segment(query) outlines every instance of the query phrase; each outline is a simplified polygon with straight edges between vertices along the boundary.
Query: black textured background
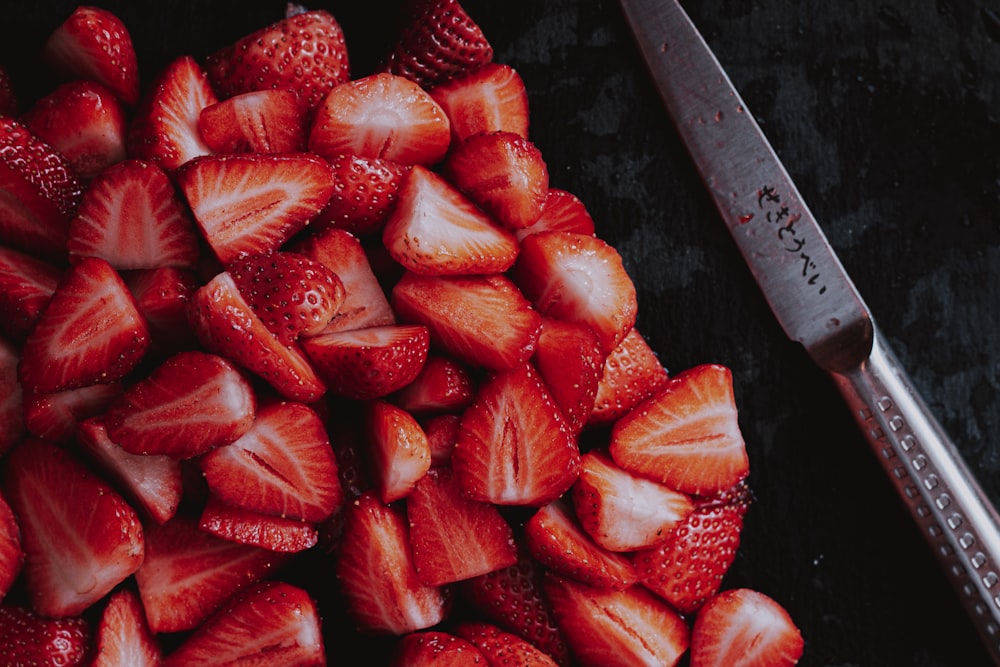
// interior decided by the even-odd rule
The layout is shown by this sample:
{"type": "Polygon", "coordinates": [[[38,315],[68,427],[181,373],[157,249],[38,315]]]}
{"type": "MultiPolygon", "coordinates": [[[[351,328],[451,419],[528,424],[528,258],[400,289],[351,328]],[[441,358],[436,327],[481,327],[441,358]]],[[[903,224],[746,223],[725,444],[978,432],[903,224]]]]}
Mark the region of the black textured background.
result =
{"type": "MultiPolygon", "coordinates": [[[[725,585],[755,587],[786,605],[806,637],[805,667],[973,667],[989,664],[968,621],[833,388],[801,350],[784,339],[721,224],[660,105],[615,0],[466,0],[463,4],[493,42],[498,60],[516,67],[530,89],[533,139],[547,158],[553,186],[573,191],[588,205],[602,235],[620,250],[639,288],[640,328],[672,372],[703,362],[722,362],[734,370],[755,495],[740,552],[725,585]]],[[[904,365],[992,498],[1000,502],[1000,399],[1000,152],[1000,0],[709,0],[684,2],[774,144],[904,365]]],[[[133,34],[145,78],[180,52],[200,56],[282,16],[284,2],[121,2],[98,3],[119,13],[133,34]]],[[[5,36],[0,51],[28,97],[47,88],[34,63],[38,43],[71,11],[74,2],[5,2],[5,36]]],[[[398,2],[329,0],[310,5],[330,9],[345,27],[357,76],[369,72],[385,48],[398,2]]],[[[356,638],[331,626],[330,655],[348,654],[356,638]]]]}

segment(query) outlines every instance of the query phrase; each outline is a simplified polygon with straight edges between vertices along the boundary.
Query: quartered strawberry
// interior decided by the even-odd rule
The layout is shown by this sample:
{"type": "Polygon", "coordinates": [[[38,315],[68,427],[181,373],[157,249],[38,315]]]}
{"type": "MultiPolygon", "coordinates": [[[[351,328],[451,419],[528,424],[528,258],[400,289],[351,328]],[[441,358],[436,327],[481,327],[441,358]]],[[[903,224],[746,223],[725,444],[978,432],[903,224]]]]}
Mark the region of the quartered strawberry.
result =
{"type": "Polygon", "coordinates": [[[118,270],[170,267],[189,269],[196,267],[199,250],[199,238],[190,212],[179,197],[169,176],[153,162],[130,159],[118,162],[95,176],[84,193],[76,215],[70,225],[67,245],[71,261],[93,256],[103,258],[118,270]]]}
{"type": "Polygon", "coordinates": [[[380,73],[353,80],[334,88],[317,108],[308,140],[308,149],[329,160],[346,152],[364,157],[384,159],[407,165],[417,164],[430,165],[439,162],[447,152],[450,141],[449,121],[443,110],[425,90],[406,78],[386,73],[380,73]]]}
{"type": "Polygon", "coordinates": [[[471,275],[503,273],[512,266],[517,256],[518,246],[515,235],[500,226],[442,177],[416,164],[403,179],[398,195],[399,201],[389,216],[382,233],[383,243],[391,256],[405,268],[416,273],[430,275],[471,275]]]}
{"type": "Polygon", "coordinates": [[[8,453],[3,481],[5,495],[20,522],[22,542],[25,554],[24,571],[27,592],[34,610],[44,616],[61,617],[80,614],[135,572],[143,561],[144,549],[143,530],[135,510],[108,484],[92,472],[68,450],[36,440],[26,440],[8,453]]]}
{"type": "Polygon", "coordinates": [[[400,184],[409,167],[389,160],[350,154],[343,154],[330,158],[335,188],[332,196],[313,224],[320,226],[330,226],[345,230],[360,237],[380,232],[396,203],[400,184]]]}
{"type": "Polygon", "coordinates": [[[408,634],[402,637],[394,650],[389,667],[481,667],[485,665],[485,659],[476,647],[466,640],[447,632],[435,630],[427,630],[408,634]]]}
{"type": "Polygon", "coordinates": [[[198,275],[192,270],[170,267],[161,267],[153,269],[130,271],[124,275],[125,281],[150,329],[151,349],[159,353],[169,353],[192,348],[195,343],[195,337],[188,324],[187,312],[195,292],[200,286],[198,275]]]}
{"type": "Polygon", "coordinates": [[[95,656],[91,667],[119,667],[123,665],[129,665],[133,667],[156,667],[161,664],[162,656],[159,644],[149,629],[139,595],[131,588],[120,588],[112,594],[103,608],[95,633],[95,656]]]}
{"type": "Polygon", "coordinates": [[[90,385],[53,393],[31,394],[23,398],[23,416],[28,432],[34,437],[56,444],[66,444],[72,440],[80,423],[89,418],[103,413],[121,394],[123,389],[120,383],[90,385]]]}
{"type": "Polygon", "coordinates": [[[0,493],[0,602],[2,602],[15,583],[23,565],[24,553],[22,549],[19,523],[4,495],[0,493]]]}
{"type": "Polygon", "coordinates": [[[228,265],[249,256],[269,253],[275,250],[303,228],[325,205],[333,192],[332,174],[328,164],[315,156],[303,153],[280,154],[239,154],[220,156],[204,156],[187,163],[175,173],[176,180],[191,207],[195,218],[206,240],[222,263],[228,265]]]}
{"type": "Polygon", "coordinates": [[[364,433],[367,439],[368,453],[375,491],[382,502],[388,504],[407,497],[419,480],[425,476],[431,466],[431,456],[428,439],[421,426],[413,416],[404,410],[384,400],[374,400],[366,406],[364,422],[364,433]]]}
{"type": "Polygon", "coordinates": [[[208,56],[205,63],[206,72],[220,97],[226,98],[243,93],[271,89],[286,89],[294,92],[310,108],[316,107],[333,87],[348,81],[350,77],[349,60],[342,28],[333,15],[324,10],[289,12],[285,18],[245,36],[208,56]]]}
{"type": "Polygon", "coordinates": [[[266,89],[236,95],[204,108],[199,116],[198,129],[205,143],[216,153],[240,153],[244,152],[267,153],[299,152],[305,150],[308,128],[306,103],[293,90],[279,89],[266,89]]]}
{"type": "Polygon", "coordinates": [[[473,644],[484,655],[487,667],[503,667],[514,663],[520,667],[557,667],[555,660],[544,652],[516,634],[505,631],[493,624],[477,621],[466,621],[455,628],[456,634],[473,644]]]}
{"type": "Polygon", "coordinates": [[[592,412],[606,355],[602,350],[596,334],[586,325],[550,318],[543,318],[536,349],[532,360],[554,400],[561,410],[570,428],[576,432],[582,431],[592,412]]]}
{"type": "Polygon", "coordinates": [[[692,628],[690,662],[692,667],[791,667],[797,663],[804,651],[804,639],[785,608],[768,595],[746,588],[726,590],[711,598],[696,616],[692,628]]]}
{"type": "Polygon", "coordinates": [[[33,326],[40,312],[49,300],[57,285],[62,274],[62,269],[54,264],[4,246],[0,246],[0,311],[5,315],[0,321],[0,329],[11,341],[19,343],[23,341],[33,326]]]}
{"type": "Polygon", "coordinates": [[[58,665],[62,667],[79,667],[88,663],[92,633],[90,623],[83,618],[78,616],[56,619],[45,618],[24,608],[3,603],[0,607],[0,664],[12,665],[58,665]]]}
{"type": "Polygon", "coordinates": [[[113,90],[125,104],[134,105],[139,97],[139,76],[137,59],[130,33],[122,20],[108,9],[82,5],[76,8],[65,21],[50,34],[42,48],[42,58],[51,66],[64,75],[73,78],[94,80],[113,90]]]}
{"type": "Polygon", "coordinates": [[[53,295],[39,315],[35,325],[23,346],[19,374],[24,390],[29,393],[51,393],[98,383],[111,383],[120,380],[133,369],[142,358],[149,345],[148,327],[121,277],[107,261],[99,258],[85,258],[67,270],[61,278],[53,295]]]}
{"type": "Polygon", "coordinates": [[[529,226],[515,231],[519,241],[530,234],[542,231],[561,231],[589,235],[595,235],[595,223],[586,206],[581,199],[574,194],[565,190],[550,187],[546,196],[541,215],[534,223],[529,226]]]}
{"type": "Polygon", "coordinates": [[[659,392],[634,408],[614,424],[609,450],[613,459],[622,467],[663,483],[679,491],[695,495],[710,495],[731,487],[747,476],[749,465],[745,444],[739,426],[731,373],[728,368],[715,364],[704,364],[675,375],[659,392]]]}
{"type": "Polygon", "coordinates": [[[449,357],[436,354],[430,354],[417,377],[394,395],[393,401],[402,408],[419,416],[464,410],[471,402],[474,396],[473,378],[466,366],[449,357]]]}
{"type": "Polygon", "coordinates": [[[445,618],[449,604],[442,589],[420,583],[410,554],[408,525],[400,508],[384,505],[373,493],[364,493],[345,509],[342,543],[335,564],[335,572],[346,603],[347,613],[362,631],[400,635],[434,626],[445,618]]]}
{"type": "Polygon", "coordinates": [[[444,164],[444,172],[448,179],[481,208],[512,230],[522,229],[535,224],[542,214],[549,190],[548,169],[540,150],[528,139],[518,134],[502,130],[475,134],[454,145],[444,164]]]}
{"type": "Polygon", "coordinates": [[[313,547],[318,543],[318,532],[313,524],[296,519],[268,514],[226,504],[211,494],[202,509],[199,519],[199,528],[226,540],[279,552],[297,553],[313,547]]]}
{"type": "Polygon", "coordinates": [[[518,72],[509,65],[490,62],[473,71],[436,86],[429,91],[449,118],[453,143],[457,143],[474,134],[499,131],[506,131],[528,138],[530,120],[528,97],[523,80],[518,72]]]}
{"type": "Polygon", "coordinates": [[[17,369],[20,360],[19,351],[4,339],[0,337],[0,457],[16,444],[28,433],[25,414],[23,409],[24,395],[18,378],[17,369]]]}
{"type": "Polygon", "coordinates": [[[509,371],[494,374],[481,385],[474,401],[463,413],[459,437],[452,455],[452,465],[466,495],[472,499],[502,505],[541,506],[560,496],[570,488],[580,471],[580,452],[575,438],[537,373],[527,362],[509,371]]]}
{"type": "Polygon", "coordinates": [[[588,425],[605,425],[613,422],[627,413],[634,407],[659,391],[668,381],[668,373],[656,353],[638,330],[633,328],[618,346],[608,354],[603,366],[593,409],[588,419],[588,425]]]}
{"type": "Polygon", "coordinates": [[[550,573],[544,578],[544,587],[558,624],[580,664],[585,667],[633,667],[637,665],[661,665],[669,667],[677,664],[690,646],[690,631],[687,622],[666,604],[641,587],[635,586],[622,590],[598,589],[575,582],[550,573]]]}
{"type": "Polygon", "coordinates": [[[480,28],[467,13],[457,0],[418,0],[409,4],[408,11],[402,18],[402,28],[386,60],[385,70],[409,78],[427,89],[483,66],[493,59],[493,49],[480,28]]]}

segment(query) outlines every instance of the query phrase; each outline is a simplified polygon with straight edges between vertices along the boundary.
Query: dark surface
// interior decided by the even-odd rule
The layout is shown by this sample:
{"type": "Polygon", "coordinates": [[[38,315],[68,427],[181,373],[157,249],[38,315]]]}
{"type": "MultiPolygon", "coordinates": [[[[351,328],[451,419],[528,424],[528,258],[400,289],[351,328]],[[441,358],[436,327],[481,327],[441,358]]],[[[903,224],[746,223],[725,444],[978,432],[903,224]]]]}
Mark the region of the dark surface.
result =
{"type": "MultiPolygon", "coordinates": [[[[527,83],[532,105],[532,136],[549,163],[552,185],[572,191],[586,202],[603,237],[619,248],[639,289],[639,326],[671,372],[704,362],[723,362],[734,371],[755,496],[739,554],[725,585],[754,587],[786,605],[807,639],[803,666],[842,667],[874,666],[975,667],[989,663],[970,624],[830,383],[801,350],[784,339],[712,207],[660,104],[616,3],[609,0],[467,0],[464,4],[495,45],[497,60],[515,66],[527,83]]],[[[995,432],[1000,422],[1000,225],[1000,4],[997,0],[841,2],[822,0],[708,0],[684,3],[771,139],[901,360],[991,497],[1000,501],[1000,453],[995,432]]],[[[130,27],[147,77],[173,55],[186,52],[199,56],[281,16],[284,3],[176,2],[103,4],[117,11],[130,27]]],[[[397,2],[321,2],[341,20],[349,39],[356,76],[368,72],[384,48],[397,2]]],[[[44,81],[28,77],[34,47],[69,12],[74,3],[20,4],[5,20],[17,35],[3,45],[3,63],[13,63],[26,90],[44,90],[44,81]]],[[[347,652],[350,634],[333,633],[330,653],[347,652]]]]}

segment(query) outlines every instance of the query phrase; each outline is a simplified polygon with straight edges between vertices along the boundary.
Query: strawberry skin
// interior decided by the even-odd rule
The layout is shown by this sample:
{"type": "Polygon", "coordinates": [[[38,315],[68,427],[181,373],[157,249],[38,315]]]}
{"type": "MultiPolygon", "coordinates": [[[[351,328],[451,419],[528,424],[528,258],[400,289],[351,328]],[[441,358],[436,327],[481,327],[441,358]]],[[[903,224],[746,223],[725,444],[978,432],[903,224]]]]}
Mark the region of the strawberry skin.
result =
{"type": "Polygon", "coordinates": [[[82,617],[70,617],[58,619],[48,619],[37,615],[26,609],[9,604],[1,604],[0,609],[0,664],[15,666],[44,665],[58,665],[62,667],[79,667],[87,663],[92,632],[90,624],[82,617]]]}
{"type": "Polygon", "coordinates": [[[624,415],[634,407],[659,391],[669,381],[668,373],[656,353],[638,330],[633,328],[618,346],[607,355],[601,373],[593,408],[587,420],[589,426],[609,425],[624,415]]]}
{"type": "Polygon", "coordinates": [[[605,357],[596,334],[587,326],[551,318],[543,318],[537,345],[532,361],[566,419],[567,423],[574,432],[582,431],[588,420],[594,406],[605,357]]]}
{"type": "Polygon", "coordinates": [[[519,73],[509,65],[490,62],[475,70],[434,87],[429,91],[448,116],[454,144],[476,133],[505,131],[527,137],[530,122],[528,97],[524,83],[519,73]]]}
{"type": "Polygon", "coordinates": [[[95,645],[95,659],[91,667],[119,667],[126,664],[132,667],[158,667],[161,663],[162,657],[160,647],[148,627],[138,594],[132,588],[121,588],[112,594],[103,609],[96,632],[95,645]]]}
{"type": "Polygon", "coordinates": [[[454,413],[465,409],[471,402],[474,396],[474,381],[471,373],[464,365],[451,358],[437,354],[429,354],[422,368],[416,378],[396,393],[393,399],[396,404],[410,412],[423,417],[443,413],[454,413]]]}
{"type": "Polygon", "coordinates": [[[408,634],[402,637],[394,651],[389,667],[480,667],[485,665],[485,659],[476,647],[466,640],[447,632],[432,630],[426,630],[408,634]]]}
{"type": "Polygon", "coordinates": [[[486,664],[492,667],[501,667],[508,664],[515,664],[521,667],[558,667],[553,658],[517,635],[503,630],[493,624],[477,621],[466,621],[455,628],[456,634],[473,644],[486,657],[486,664]]]}
{"type": "Polygon", "coordinates": [[[400,185],[409,167],[390,160],[361,156],[353,154],[341,154],[330,159],[335,187],[333,194],[314,224],[322,226],[327,225],[345,230],[359,237],[380,233],[387,218],[396,205],[400,185]]]}
{"type": "Polygon", "coordinates": [[[790,667],[798,663],[804,649],[804,640],[787,611],[775,600],[759,592],[745,588],[723,591],[709,600],[694,619],[691,640],[691,667],[790,667]]]}

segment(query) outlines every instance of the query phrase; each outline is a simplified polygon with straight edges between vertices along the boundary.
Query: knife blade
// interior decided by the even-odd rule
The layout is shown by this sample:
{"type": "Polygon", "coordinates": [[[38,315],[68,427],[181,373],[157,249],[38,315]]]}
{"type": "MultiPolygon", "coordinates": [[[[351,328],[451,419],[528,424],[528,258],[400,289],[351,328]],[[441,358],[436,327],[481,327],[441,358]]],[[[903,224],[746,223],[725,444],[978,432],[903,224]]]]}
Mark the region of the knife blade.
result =
{"type": "Polygon", "coordinates": [[[919,395],[886,342],[868,308],[770,143],[699,31],[676,0],[621,0],[624,13],[666,108],[722,218],[787,337],[803,345],[813,361],[829,373],[900,496],[955,589],[995,663],[1000,665],[1000,516],[978,484],[956,448],[919,395]]]}

